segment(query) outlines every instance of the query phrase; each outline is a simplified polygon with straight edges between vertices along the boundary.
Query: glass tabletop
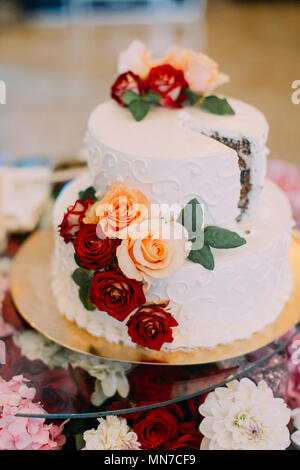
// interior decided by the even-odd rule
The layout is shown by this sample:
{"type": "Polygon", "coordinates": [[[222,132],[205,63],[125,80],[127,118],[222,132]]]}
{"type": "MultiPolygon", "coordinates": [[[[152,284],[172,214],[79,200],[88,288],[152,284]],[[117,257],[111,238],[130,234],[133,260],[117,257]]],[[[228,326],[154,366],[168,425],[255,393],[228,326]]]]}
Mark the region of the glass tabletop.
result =
{"type": "Polygon", "coordinates": [[[285,360],[285,347],[300,330],[300,322],[283,336],[270,344],[252,353],[222,362],[189,366],[147,365],[138,365],[119,363],[72,352],[52,343],[30,328],[19,315],[8,292],[3,304],[3,316],[7,323],[15,330],[3,338],[6,351],[6,363],[0,366],[0,376],[7,381],[17,375],[22,375],[29,380],[28,384],[36,389],[35,401],[41,402],[46,413],[41,415],[29,413],[21,416],[30,416],[48,418],[94,418],[114,414],[125,415],[171,404],[185,400],[196,399],[197,405],[205,398],[205,394],[217,386],[223,385],[233,380],[260,370],[262,365],[276,369],[277,364],[285,360]]]}

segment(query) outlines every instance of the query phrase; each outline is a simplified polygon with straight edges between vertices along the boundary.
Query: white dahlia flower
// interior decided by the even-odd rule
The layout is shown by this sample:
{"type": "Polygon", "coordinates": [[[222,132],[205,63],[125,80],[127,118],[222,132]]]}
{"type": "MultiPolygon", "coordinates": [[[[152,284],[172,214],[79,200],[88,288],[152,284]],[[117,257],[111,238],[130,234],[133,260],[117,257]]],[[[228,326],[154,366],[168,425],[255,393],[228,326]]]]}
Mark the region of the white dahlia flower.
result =
{"type": "Polygon", "coordinates": [[[249,379],[244,378],[239,381],[233,381],[225,387],[220,387],[208,395],[205,401],[199,408],[199,412],[204,418],[200,425],[200,431],[204,436],[201,445],[201,450],[285,450],[290,444],[289,432],[287,426],[290,420],[291,413],[282,399],[273,397],[273,392],[263,380],[257,385],[249,379]]]}
{"type": "Polygon", "coordinates": [[[137,439],[137,435],[131,429],[127,424],[126,419],[115,416],[108,416],[105,418],[98,418],[99,424],[97,429],[92,429],[84,432],[83,437],[86,444],[82,450],[139,450],[140,444],[137,439]]]}

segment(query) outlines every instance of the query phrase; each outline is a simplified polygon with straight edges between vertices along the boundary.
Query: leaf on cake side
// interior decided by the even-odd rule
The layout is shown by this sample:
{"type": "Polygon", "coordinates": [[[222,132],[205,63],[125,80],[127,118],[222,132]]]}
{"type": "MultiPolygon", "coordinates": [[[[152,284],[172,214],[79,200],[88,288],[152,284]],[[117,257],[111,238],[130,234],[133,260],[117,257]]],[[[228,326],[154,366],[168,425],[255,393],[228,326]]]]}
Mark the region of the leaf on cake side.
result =
{"type": "Polygon", "coordinates": [[[202,207],[199,201],[195,198],[190,200],[182,210],[178,217],[177,222],[184,226],[188,233],[189,240],[195,239],[200,233],[202,229],[203,219],[203,212],[202,207]]]}
{"type": "Polygon", "coordinates": [[[75,253],[74,254],[74,259],[76,264],[80,267],[82,267],[79,260],[78,259],[75,253]]]}
{"type": "Polygon", "coordinates": [[[213,248],[220,249],[227,249],[236,248],[246,244],[246,240],[236,233],[216,226],[207,226],[204,230],[204,239],[205,243],[213,248]]]}
{"type": "Polygon", "coordinates": [[[71,276],[73,280],[77,285],[81,287],[90,286],[92,280],[93,274],[93,272],[89,270],[82,268],[77,268],[72,274],[71,276]]]}
{"type": "Polygon", "coordinates": [[[201,264],[203,267],[209,270],[213,270],[215,266],[214,259],[213,255],[209,246],[208,245],[204,245],[201,250],[191,250],[188,257],[189,260],[195,263],[201,264]]]}
{"type": "Polygon", "coordinates": [[[91,186],[84,190],[79,192],[79,197],[81,201],[86,202],[86,201],[88,197],[94,202],[98,201],[97,200],[96,195],[96,191],[94,187],[91,186]]]}
{"type": "Polygon", "coordinates": [[[96,305],[93,304],[90,299],[90,285],[87,287],[79,287],[79,297],[82,303],[86,309],[92,311],[97,309],[96,305]]]}
{"type": "Polygon", "coordinates": [[[96,306],[91,302],[90,297],[90,289],[92,281],[93,275],[93,271],[81,268],[78,268],[72,273],[71,277],[75,283],[79,286],[79,292],[78,290],[79,297],[82,303],[87,310],[95,310],[96,306]]]}

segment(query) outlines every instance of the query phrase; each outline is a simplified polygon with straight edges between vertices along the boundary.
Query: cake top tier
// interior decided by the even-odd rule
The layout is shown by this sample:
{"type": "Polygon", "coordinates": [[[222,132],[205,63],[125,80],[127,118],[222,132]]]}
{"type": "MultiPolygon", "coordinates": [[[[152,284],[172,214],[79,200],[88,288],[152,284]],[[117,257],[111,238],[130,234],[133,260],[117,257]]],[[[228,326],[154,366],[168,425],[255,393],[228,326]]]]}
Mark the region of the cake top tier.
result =
{"type": "Polygon", "coordinates": [[[235,108],[235,114],[230,116],[218,116],[201,109],[188,106],[184,110],[172,109],[167,109],[160,107],[154,108],[145,119],[140,122],[136,122],[127,110],[111,100],[99,105],[91,115],[89,122],[89,132],[96,139],[108,147],[125,153],[144,157],[191,158],[195,157],[199,158],[225,154],[232,154],[232,150],[217,141],[202,134],[211,135],[218,131],[224,136],[236,139],[247,138],[265,143],[268,131],[268,125],[262,113],[253,107],[235,99],[229,99],[230,104],[235,108]]]}
{"type": "Polygon", "coordinates": [[[154,108],[144,121],[138,122],[134,121],[126,109],[117,105],[114,101],[110,100],[98,106],[91,116],[89,122],[89,132],[93,138],[110,148],[124,153],[141,157],[163,158],[183,158],[206,157],[226,154],[234,156],[234,151],[214,140],[190,129],[189,126],[184,125],[182,119],[178,119],[179,115],[179,111],[162,108],[154,108]]]}

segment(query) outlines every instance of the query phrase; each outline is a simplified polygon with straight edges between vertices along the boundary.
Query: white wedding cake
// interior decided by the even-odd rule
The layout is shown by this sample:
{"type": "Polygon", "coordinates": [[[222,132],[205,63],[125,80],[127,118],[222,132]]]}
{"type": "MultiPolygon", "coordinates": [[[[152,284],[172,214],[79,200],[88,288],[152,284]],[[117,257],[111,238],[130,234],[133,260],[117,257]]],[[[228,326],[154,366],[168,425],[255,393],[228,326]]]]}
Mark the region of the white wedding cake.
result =
{"type": "Polygon", "coordinates": [[[89,172],[67,185],[57,200],[54,214],[55,250],[53,264],[53,290],[61,313],[94,336],[103,337],[110,342],[153,350],[172,351],[208,348],[246,338],[276,320],[291,295],[292,279],[288,258],[292,228],[291,210],[286,197],[277,186],[265,179],[268,126],[263,114],[253,107],[238,100],[213,95],[211,90],[227,78],[207,56],[177,47],[170,48],[164,59],[155,62],[142,43],[135,41],[120,56],[118,77],[112,88],[112,99],[98,106],[90,116],[87,135],[89,172]],[[191,235],[184,211],[188,204],[195,210],[200,207],[201,219],[191,235]]]}

